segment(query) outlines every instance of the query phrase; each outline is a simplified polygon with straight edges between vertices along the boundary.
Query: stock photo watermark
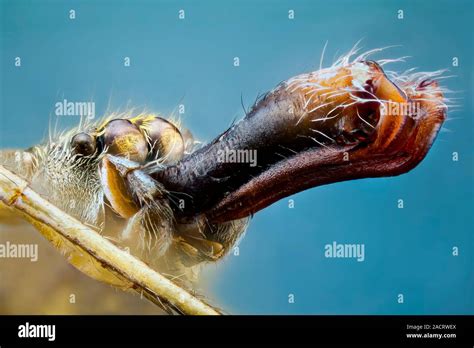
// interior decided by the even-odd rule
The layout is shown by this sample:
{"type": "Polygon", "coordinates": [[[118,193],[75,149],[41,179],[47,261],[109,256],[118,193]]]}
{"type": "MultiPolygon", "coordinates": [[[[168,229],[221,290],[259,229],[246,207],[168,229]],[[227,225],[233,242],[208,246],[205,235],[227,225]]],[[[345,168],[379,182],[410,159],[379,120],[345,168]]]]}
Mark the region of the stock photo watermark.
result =
{"type": "Polygon", "coordinates": [[[334,241],[330,244],[326,244],[324,248],[324,256],[327,258],[352,258],[357,260],[357,262],[363,262],[365,259],[365,244],[348,244],[338,243],[334,241]]]}
{"type": "Polygon", "coordinates": [[[38,244],[16,244],[8,242],[0,244],[0,258],[19,258],[30,259],[31,262],[36,262],[38,259],[38,244]]]}
{"type": "Polygon", "coordinates": [[[219,150],[217,153],[217,162],[222,163],[248,163],[250,167],[256,167],[257,163],[257,150],[247,149],[230,149],[226,147],[224,150],[219,150]]]}
{"type": "Polygon", "coordinates": [[[65,100],[59,101],[55,104],[55,112],[56,116],[74,116],[85,117],[88,119],[95,119],[95,102],[76,102],[65,100]]]}
{"type": "Polygon", "coordinates": [[[382,116],[409,116],[413,118],[418,118],[424,116],[424,110],[420,102],[399,102],[388,100],[386,104],[381,107],[380,110],[382,116]]]}
{"type": "Polygon", "coordinates": [[[55,341],[56,335],[56,326],[49,324],[42,325],[26,323],[18,326],[18,338],[45,338],[49,341],[55,341]]]}

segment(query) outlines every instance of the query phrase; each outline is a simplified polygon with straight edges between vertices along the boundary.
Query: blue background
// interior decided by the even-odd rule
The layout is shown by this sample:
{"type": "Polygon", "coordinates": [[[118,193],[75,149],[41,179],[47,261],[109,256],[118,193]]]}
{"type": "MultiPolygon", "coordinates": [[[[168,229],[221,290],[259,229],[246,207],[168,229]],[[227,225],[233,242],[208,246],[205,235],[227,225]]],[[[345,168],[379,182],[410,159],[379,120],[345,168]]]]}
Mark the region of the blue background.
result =
{"type": "MultiPolygon", "coordinates": [[[[329,41],[324,65],[332,63],[334,57],[348,51],[360,38],[364,49],[400,44],[373,58],[395,58],[407,55],[412,56],[407,63],[390,64],[389,69],[402,71],[411,67],[432,70],[447,68],[456,76],[444,81],[445,86],[459,92],[461,108],[451,114],[427,158],[409,174],[394,178],[359,180],[316,188],[293,196],[295,207],[289,210],[287,200],[280,201],[255,216],[240,246],[240,256],[229,255],[223,262],[205,267],[203,290],[213,301],[232,313],[379,314],[449,314],[474,313],[473,220],[473,42],[472,25],[474,18],[472,1],[94,1],[1,1],[1,71],[0,147],[26,147],[38,143],[46,134],[56,101],[95,101],[97,114],[132,106],[165,113],[174,112],[178,104],[183,103],[187,109],[182,119],[200,140],[208,141],[226,128],[235,117],[242,117],[241,95],[246,107],[250,106],[258,94],[272,88],[279,82],[297,74],[317,69],[324,44],[329,41]],[[365,243],[365,262],[357,262],[353,259],[328,259],[324,257],[324,244],[333,243],[365,243]],[[76,20],[69,20],[69,9],[76,9],[76,20]],[[185,9],[186,20],[178,20],[179,9],[185,9]],[[21,69],[13,65],[17,55],[22,59],[21,69]],[[404,199],[405,209],[397,209],[397,199],[404,199]],[[131,57],[131,67],[124,67],[123,58],[131,57]],[[459,57],[459,67],[452,67],[452,57],[459,57]],[[295,20],[288,20],[289,9],[295,10],[295,20]],[[404,304],[397,303],[397,294],[404,294],[404,304]],[[398,9],[404,10],[404,20],[397,19],[398,9]],[[459,152],[459,162],[453,162],[451,154],[459,152]],[[233,67],[233,59],[240,57],[240,67],[233,67]],[[459,256],[452,256],[453,246],[459,247],[459,256]],[[295,295],[295,303],[288,303],[289,293],[295,295]]],[[[60,120],[65,126],[77,119],[60,120]]]]}

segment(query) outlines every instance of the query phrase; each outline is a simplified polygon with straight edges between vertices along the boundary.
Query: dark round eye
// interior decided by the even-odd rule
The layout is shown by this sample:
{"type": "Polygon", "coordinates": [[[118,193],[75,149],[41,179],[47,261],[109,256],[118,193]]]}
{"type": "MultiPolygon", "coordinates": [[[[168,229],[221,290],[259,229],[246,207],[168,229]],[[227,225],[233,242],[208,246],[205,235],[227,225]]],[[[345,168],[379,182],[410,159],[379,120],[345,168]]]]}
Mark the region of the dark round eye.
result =
{"type": "Polygon", "coordinates": [[[82,132],[73,136],[71,142],[71,146],[74,154],[77,154],[85,156],[89,156],[95,153],[96,149],[96,142],[94,137],[86,133],[82,132]]]}

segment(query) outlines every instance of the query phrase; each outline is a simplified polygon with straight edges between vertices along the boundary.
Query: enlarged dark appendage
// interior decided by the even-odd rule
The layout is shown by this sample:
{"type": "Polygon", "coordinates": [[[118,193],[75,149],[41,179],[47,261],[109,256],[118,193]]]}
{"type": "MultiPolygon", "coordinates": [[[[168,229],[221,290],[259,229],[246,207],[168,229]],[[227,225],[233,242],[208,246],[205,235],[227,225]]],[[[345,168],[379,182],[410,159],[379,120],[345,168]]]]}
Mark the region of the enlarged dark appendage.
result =
{"type": "Polygon", "coordinates": [[[435,82],[423,82],[415,85],[397,86],[388,79],[379,65],[373,62],[358,62],[329,72],[322,71],[294,78],[282,84],[258,102],[246,117],[202,149],[197,151],[174,166],[152,173],[153,177],[175,196],[185,201],[184,206],[174,206],[176,218],[184,223],[203,213],[211,222],[223,222],[248,216],[284,197],[315,186],[353,179],[396,175],[409,171],[423,159],[445,117],[446,110],[441,92],[435,82]],[[256,165],[226,161],[225,153],[240,150],[256,152],[257,160],[256,165]],[[417,114],[389,112],[393,104],[418,103],[419,109],[417,114]]]}

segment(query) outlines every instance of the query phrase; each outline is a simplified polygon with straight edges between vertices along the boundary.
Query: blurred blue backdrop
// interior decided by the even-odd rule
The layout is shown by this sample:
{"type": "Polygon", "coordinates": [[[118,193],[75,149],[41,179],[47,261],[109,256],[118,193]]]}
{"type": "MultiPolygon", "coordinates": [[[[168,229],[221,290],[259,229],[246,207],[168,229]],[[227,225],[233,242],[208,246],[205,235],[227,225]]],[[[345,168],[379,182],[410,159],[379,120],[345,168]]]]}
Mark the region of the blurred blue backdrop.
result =
{"type": "MultiPolygon", "coordinates": [[[[377,314],[474,314],[473,225],[473,30],[473,1],[463,1],[123,1],[1,1],[1,84],[0,147],[27,147],[37,143],[46,135],[56,101],[95,101],[97,114],[130,106],[166,113],[172,113],[180,103],[185,105],[184,122],[200,140],[208,141],[227,127],[234,118],[243,116],[241,96],[246,107],[250,106],[258,94],[274,87],[278,82],[297,74],[317,69],[324,44],[328,41],[325,59],[326,66],[337,56],[347,51],[361,38],[363,49],[399,45],[373,58],[394,58],[407,55],[412,56],[407,62],[392,64],[389,69],[402,71],[411,67],[427,70],[448,69],[454,77],[443,81],[448,88],[459,92],[461,109],[451,114],[427,158],[409,174],[394,178],[360,180],[316,188],[293,196],[295,206],[290,210],[287,199],[281,201],[254,216],[237,256],[230,254],[222,263],[206,266],[204,292],[216,303],[232,313],[377,314]],[[324,258],[324,245],[331,242],[365,244],[365,261],[324,258]],[[459,57],[459,67],[452,67],[452,57],[459,57]],[[397,209],[397,199],[404,199],[404,209],[397,209]],[[459,152],[459,162],[452,161],[452,152],[459,152]],[[124,67],[124,57],[130,57],[131,67],[124,67]],[[180,9],[185,10],[185,20],[178,19],[180,9]],[[15,57],[21,57],[21,67],[15,67],[15,57]],[[234,57],[240,57],[240,67],[234,67],[234,57]],[[71,8],[77,13],[74,21],[69,18],[71,8]],[[459,256],[452,256],[453,247],[459,247],[459,256]],[[398,294],[404,294],[404,304],[398,303],[398,294]],[[294,10],[295,19],[288,19],[289,10],[294,10]],[[398,19],[398,10],[403,10],[404,19],[398,19]],[[294,303],[289,303],[289,294],[294,294],[294,303]]],[[[64,127],[78,121],[71,118],[61,121],[64,127]]]]}

